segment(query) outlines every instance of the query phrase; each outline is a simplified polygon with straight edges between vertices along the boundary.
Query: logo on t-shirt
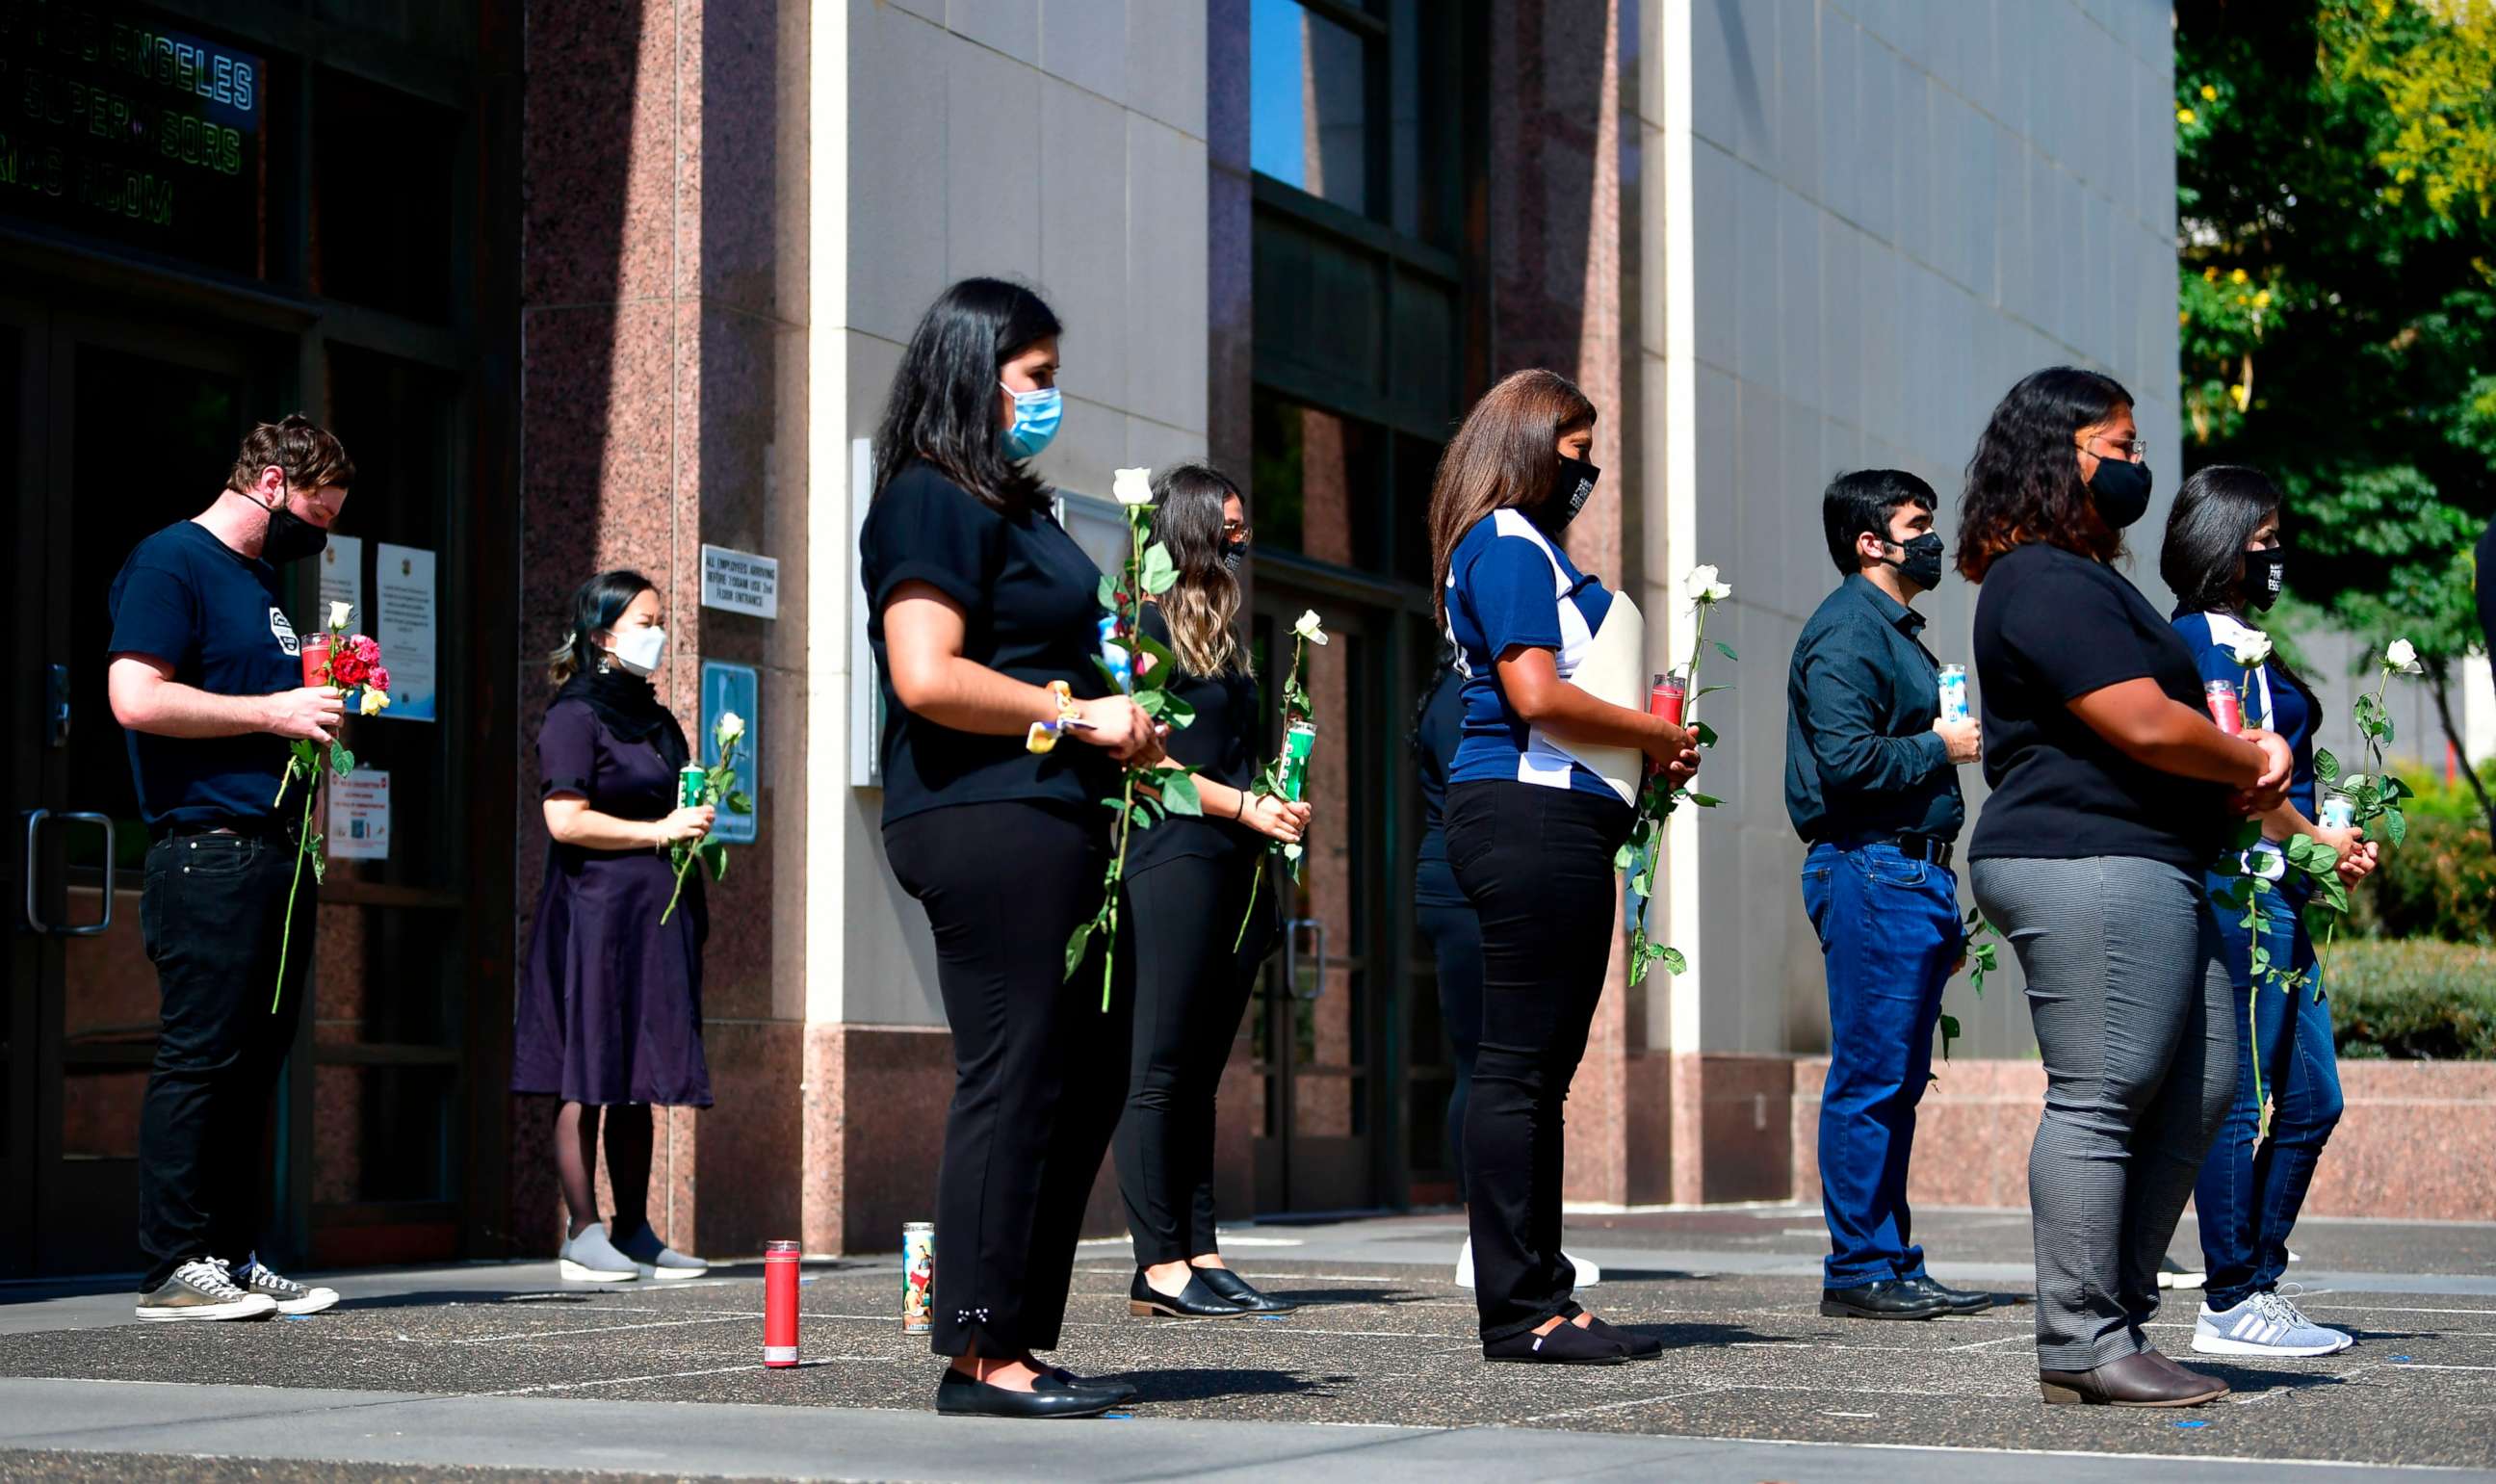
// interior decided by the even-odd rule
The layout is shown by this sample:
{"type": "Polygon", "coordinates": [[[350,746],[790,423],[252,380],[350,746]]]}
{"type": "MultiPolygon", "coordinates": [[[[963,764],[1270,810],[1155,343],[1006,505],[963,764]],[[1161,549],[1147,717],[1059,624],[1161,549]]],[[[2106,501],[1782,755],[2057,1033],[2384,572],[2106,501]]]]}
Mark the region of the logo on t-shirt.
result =
{"type": "Polygon", "coordinates": [[[268,609],[271,632],[286,654],[299,657],[299,646],[297,637],[283,610],[273,606],[268,609]]]}

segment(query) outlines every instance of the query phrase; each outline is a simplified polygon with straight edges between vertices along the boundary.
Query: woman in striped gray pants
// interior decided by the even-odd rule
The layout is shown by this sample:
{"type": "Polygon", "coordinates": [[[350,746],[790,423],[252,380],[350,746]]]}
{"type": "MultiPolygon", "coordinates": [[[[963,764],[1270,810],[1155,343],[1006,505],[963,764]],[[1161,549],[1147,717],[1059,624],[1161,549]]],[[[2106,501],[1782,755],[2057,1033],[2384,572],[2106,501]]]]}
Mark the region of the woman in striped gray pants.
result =
{"type": "Polygon", "coordinates": [[[2264,731],[2232,736],[2212,723],[2195,658],[2165,619],[2111,564],[2123,553],[2122,531],[2146,513],[2150,481],[2126,391],[2102,374],[2062,366],[2026,377],[1997,406],[1968,467],[1957,566],[1981,587],[1973,633],[1991,789],[1969,850],[1976,900],[2018,955],[2049,1088],[2029,1165],[2038,1281],[2037,1336],[2043,1399],[2050,1403],[2161,1406],[2198,1405],[2227,1393],[2225,1381],[2180,1367],[2151,1347],[2142,1328],[2159,1304],[2155,1271],[2231,1095],[2237,1057],[2231,989],[2200,877],[2249,811],[2276,806],[2293,766],[2288,744],[2264,731]]]}

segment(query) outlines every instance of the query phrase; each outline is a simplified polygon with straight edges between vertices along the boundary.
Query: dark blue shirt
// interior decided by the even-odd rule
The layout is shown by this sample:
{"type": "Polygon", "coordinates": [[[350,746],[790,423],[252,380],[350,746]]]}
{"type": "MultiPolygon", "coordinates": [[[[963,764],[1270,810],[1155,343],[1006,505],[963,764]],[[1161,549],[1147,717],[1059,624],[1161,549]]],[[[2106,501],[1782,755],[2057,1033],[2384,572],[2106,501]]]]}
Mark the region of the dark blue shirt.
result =
{"type": "Polygon", "coordinates": [[[2225,614],[2198,613],[2177,615],[2172,625],[2192,650],[2203,680],[2226,679],[2238,688],[2242,724],[2275,731],[2290,745],[2293,760],[2289,798],[2309,820],[2317,818],[2317,779],[2314,761],[2315,715],[2306,690],[2274,661],[2267,661],[2249,676],[2232,655],[2232,645],[2259,632],[2225,614]]]}
{"type": "Polygon", "coordinates": [[[1617,797],[1602,777],[1511,709],[1497,676],[1497,661],[1512,648],[1538,647],[1552,651],[1558,679],[1569,680],[1583,661],[1609,609],[1611,594],[1595,579],[1580,573],[1553,542],[1518,510],[1503,507],[1482,518],[1460,539],[1451,554],[1446,603],[1449,627],[1464,673],[1462,735],[1449,775],[1451,782],[1508,780],[1617,797]]]}
{"type": "MultiPolygon", "coordinates": [[[[270,563],[234,552],[203,526],[187,520],[149,535],[132,552],[109,588],[110,652],[147,655],[172,667],[173,681],[220,696],[266,696],[301,686],[298,639],[284,610],[280,580],[270,563]]],[[[287,741],[268,733],[189,740],[129,731],[126,741],[143,819],[152,830],[174,824],[261,819],[269,815],[290,751],[287,741]]]]}
{"type": "Polygon", "coordinates": [[[1801,631],[1790,667],[1786,790],[1789,816],[1804,841],[1906,834],[1954,840],[1966,819],[1958,778],[1942,738],[1931,729],[1938,716],[1938,662],[1918,638],[1926,621],[1857,573],[1826,598],[1801,631]]]}
{"type": "Polygon", "coordinates": [[[1416,904],[1422,906],[1470,907],[1470,901],[1456,882],[1445,847],[1444,807],[1450,771],[1461,734],[1463,714],[1461,693],[1464,678],[1451,666],[1445,669],[1423,704],[1413,739],[1417,778],[1420,794],[1422,831],[1417,852],[1416,904]]]}

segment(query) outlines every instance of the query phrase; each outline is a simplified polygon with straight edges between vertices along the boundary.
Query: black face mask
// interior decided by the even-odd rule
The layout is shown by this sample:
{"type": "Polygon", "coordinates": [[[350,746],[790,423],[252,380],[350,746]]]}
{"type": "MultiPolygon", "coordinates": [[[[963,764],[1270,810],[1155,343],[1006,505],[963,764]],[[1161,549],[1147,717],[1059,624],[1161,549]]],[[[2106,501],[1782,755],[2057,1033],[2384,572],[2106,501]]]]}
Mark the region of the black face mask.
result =
{"type": "Polygon", "coordinates": [[[2285,560],[2285,551],[2279,548],[2248,552],[2244,558],[2244,590],[2247,606],[2256,611],[2268,611],[2283,591],[2285,560]]]}
{"type": "Polygon", "coordinates": [[[285,565],[319,554],[326,549],[328,537],[327,530],[297,517],[282,504],[269,511],[262,556],[272,565],[285,565]]]}
{"type": "Polygon", "coordinates": [[[2137,522],[2147,512],[2152,487],[2152,472],[2146,464],[2102,455],[2096,473],[2087,483],[2098,511],[2111,528],[2120,530],[2137,522]]]}
{"type": "Polygon", "coordinates": [[[1904,554],[1901,560],[1884,562],[1896,567],[1904,580],[1924,591],[1934,590],[1940,584],[1944,570],[1944,541],[1938,533],[1928,531],[1903,544],[1895,543],[1904,554]]]}
{"type": "Polygon", "coordinates": [[[1243,567],[1246,556],[1248,544],[1245,540],[1235,540],[1226,543],[1223,551],[1222,559],[1226,568],[1235,574],[1243,567]]]}
{"type": "Polygon", "coordinates": [[[1581,511],[1595,489],[1602,471],[1596,466],[1584,460],[1562,456],[1559,459],[1559,471],[1539,521],[1547,532],[1557,534],[1581,511]]]}

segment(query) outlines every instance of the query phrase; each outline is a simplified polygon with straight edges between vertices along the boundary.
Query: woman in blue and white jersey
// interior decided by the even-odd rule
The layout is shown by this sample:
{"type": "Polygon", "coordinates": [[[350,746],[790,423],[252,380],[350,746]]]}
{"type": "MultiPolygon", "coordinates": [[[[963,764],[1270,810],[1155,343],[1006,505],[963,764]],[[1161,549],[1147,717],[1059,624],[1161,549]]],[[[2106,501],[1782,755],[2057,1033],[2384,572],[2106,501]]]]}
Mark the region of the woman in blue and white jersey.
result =
{"type": "Polygon", "coordinates": [[[1486,1360],[1607,1365],[1661,1354],[1661,1342],[1605,1324],[1573,1302],[1573,1268],[1560,1247],[1564,1099],[1586,1042],[1609,958],[1618,888],[1612,863],[1634,821],[1632,806],[1581,755],[1638,753],[1680,782],[1700,760],[1685,730],[1571,684],[1616,604],[1627,603],[1575,567],[1555,538],[1590,496],[1600,472],[1587,461],[1597,412],[1576,386],[1550,371],[1523,370],[1501,381],[1474,407],[1440,461],[1429,513],[1442,618],[1458,654],[1463,720],[1448,780],[1444,823],[1450,866],[1481,922],[1484,974],[1481,1041],[1463,1136],[1481,1338],[1486,1360]]]}

